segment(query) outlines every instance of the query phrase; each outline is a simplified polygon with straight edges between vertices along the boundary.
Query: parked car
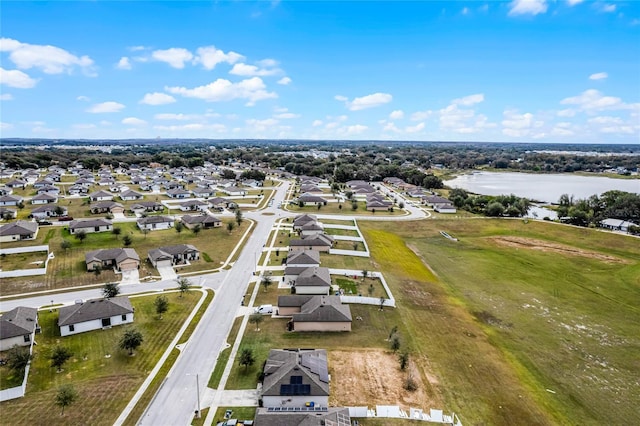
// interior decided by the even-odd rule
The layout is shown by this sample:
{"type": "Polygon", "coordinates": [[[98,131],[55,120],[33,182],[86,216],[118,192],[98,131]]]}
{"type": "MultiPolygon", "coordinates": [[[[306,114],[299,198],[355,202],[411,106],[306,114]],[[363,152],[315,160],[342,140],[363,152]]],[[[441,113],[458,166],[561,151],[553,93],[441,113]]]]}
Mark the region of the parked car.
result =
{"type": "Polygon", "coordinates": [[[269,314],[273,313],[273,306],[270,304],[266,304],[268,305],[261,305],[258,307],[256,307],[254,312],[258,314],[269,314]]]}
{"type": "Polygon", "coordinates": [[[54,224],[50,221],[42,220],[44,221],[39,221],[37,222],[39,226],[51,225],[54,224]]]}
{"type": "Polygon", "coordinates": [[[58,221],[70,221],[74,220],[74,218],[70,216],[62,216],[58,218],[58,221]]]}

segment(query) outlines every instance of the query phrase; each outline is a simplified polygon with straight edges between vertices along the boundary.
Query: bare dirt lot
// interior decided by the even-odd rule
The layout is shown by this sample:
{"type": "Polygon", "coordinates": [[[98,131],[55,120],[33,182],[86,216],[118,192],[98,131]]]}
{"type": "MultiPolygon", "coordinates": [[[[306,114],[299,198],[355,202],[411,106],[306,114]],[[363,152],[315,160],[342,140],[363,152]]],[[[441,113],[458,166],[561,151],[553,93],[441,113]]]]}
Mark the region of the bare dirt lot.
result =
{"type": "Polygon", "coordinates": [[[376,405],[399,405],[405,408],[410,406],[415,407],[427,408],[433,406],[431,399],[427,397],[421,376],[417,372],[412,375],[417,385],[417,390],[410,392],[404,389],[403,386],[407,373],[400,370],[397,356],[387,351],[376,349],[372,350],[352,351],[330,351],[328,355],[331,375],[331,388],[330,405],[339,406],[361,406],[365,405],[372,407],[376,405]]]}
{"type": "Polygon", "coordinates": [[[565,255],[573,255],[595,259],[610,263],[628,263],[628,261],[612,256],[555,243],[539,240],[520,237],[508,236],[502,237],[493,237],[489,239],[500,245],[517,248],[525,248],[547,252],[557,253],[565,255]]]}

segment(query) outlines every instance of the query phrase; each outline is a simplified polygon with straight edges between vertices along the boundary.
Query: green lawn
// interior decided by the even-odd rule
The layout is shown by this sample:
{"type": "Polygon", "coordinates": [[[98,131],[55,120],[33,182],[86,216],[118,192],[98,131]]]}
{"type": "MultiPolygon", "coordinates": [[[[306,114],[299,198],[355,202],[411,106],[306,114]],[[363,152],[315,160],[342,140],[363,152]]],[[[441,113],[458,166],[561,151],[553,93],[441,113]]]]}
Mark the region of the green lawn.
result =
{"type": "Polygon", "coordinates": [[[350,219],[341,220],[333,219],[321,219],[322,224],[335,224],[340,225],[355,226],[355,221],[350,219]]]}
{"type": "Polygon", "coordinates": [[[223,349],[219,355],[216,365],[209,379],[207,386],[214,389],[218,388],[221,378],[228,361],[231,352],[231,348],[233,345],[237,336],[243,317],[240,316],[235,319],[230,332],[227,338],[227,343],[231,345],[229,348],[223,349]]]}
{"type": "Polygon", "coordinates": [[[61,338],[56,323],[58,315],[57,310],[53,312],[41,311],[39,317],[43,333],[35,337],[38,344],[34,348],[34,356],[28,381],[26,397],[20,399],[4,402],[0,407],[3,419],[12,419],[10,424],[78,424],[111,425],[156,363],[185,320],[200,296],[200,292],[189,292],[182,298],[175,293],[167,295],[170,305],[162,320],[158,320],[153,305],[156,295],[130,299],[135,309],[135,321],[133,326],[118,326],[108,330],[99,330],[61,338]],[[66,410],[63,418],[53,402],[57,388],[64,384],[72,384],[80,394],[77,402],[66,410]],[[119,339],[126,329],[133,327],[143,333],[144,341],[133,357],[118,348],[119,339]],[[58,373],[50,365],[49,356],[56,345],[67,347],[74,353],[73,357],[64,365],[62,373],[58,373]]]}
{"type": "Polygon", "coordinates": [[[48,255],[46,251],[41,251],[39,252],[34,252],[11,254],[4,254],[0,255],[0,270],[5,271],[9,271],[27,269],[32,269],[43,268],[48,255]]]}
{"type": "Polygon", "coordinates": [[[366,251],[365,248],[364,243],[360,241],[351,241],[339,240],[335,240],[334,242],[333,249],[347,250],[366,251]]]}
{"type": "Polygon", "coordinates": [[[396,223],[360,223],[375,261],[384,273],[398,304],[398,311],[413,340],[425,375],[428,370],[440,384],[437,388],[444,401],[444,408],[459,413],[464,424],[633,424],[637,418],[640,394],[631,390],[637,387],[637,372],[640,368],[640,327],[637,320],[640,316],[640,245],[636,239],[586,229],[517,220],[440,220],[396,223]],[[438,233],[441,229],[459,238],[458,242],[447,240],[438,233]],[[531,245],[514,245],[514,241],[531,245]]]}
{"type": "Polygon", "coordinates": [[[380,271],[380,267],[370,258],[353,256],[332,255],[327,253],[321,253],[320,256],[321,266],[330,268],[343,269],[348,269],[360,271],[364,269],[370,271],[380,271]]]}
{"type": "Polygon", "coordinates": [[[345,295],[361,295],[367,297],[374,297],[378,298],[380,297],[389,298],[379,278],[374,278],[368,277],[364,279],[360,277],[355,279],[333,275],[332,278],[332,284],[337,285],[344,290],[345,295]]]}
{"type": "Polygon", "coordinates": [[[326,227],[325,229],[325,233],[329,235],[346,236],[355,237],[359,237],[360,235],[357,230],[340,229],[336,228],[332,228],[326,227]]]}
{"type": "MultiPolygon", "coordinates": [[[[244,221],[230,233],[226,230],[226,223],[232,219],[223,219],[223,227],[202,230],[198,235],[185,228],[180,234],[174,229],[150,232],[145,235],[137,227],[135,222],[117,223],[113,226],[121,229],[121,235],[117,237],[110,232],[87,234],[86,239],[81,242],[65,228],[55,227],[41,229],[36,240],[28,245],[48,244],[55,257],[49,264],[48,273],[44,276],[3,279],[1,292],[5,295],[20,293],[26,290],[31,291],[46,290],[94,284],[120,280],[121,276],[110,270],[103,270],[99,276],[86,271],[85,253],[94,249],[123,247],[123,235],[130,235],[134,241],[130,247],[135,249],[141,259],[140,277],[159,274],[147,260],[148,251],[161,246],[179,244],[192,244],[201,251],[201,259],[188,266],[180,268],[180,273],[217,269],[225,261],[248,227],[249,221],[244,221]],[[63,240],[69,241],[72,247],[65,252],[60,246],[63,240]]],[[[5,246],[23,246],[25,243],[12,243],[5,246]]]]}

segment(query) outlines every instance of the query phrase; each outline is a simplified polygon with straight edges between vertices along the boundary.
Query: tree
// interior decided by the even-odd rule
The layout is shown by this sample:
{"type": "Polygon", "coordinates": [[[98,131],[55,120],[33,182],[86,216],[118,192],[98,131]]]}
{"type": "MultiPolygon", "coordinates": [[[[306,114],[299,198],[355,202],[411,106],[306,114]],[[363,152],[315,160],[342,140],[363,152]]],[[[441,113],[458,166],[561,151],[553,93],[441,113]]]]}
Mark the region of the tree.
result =
{"type": "Polygon", "coordinates": [[[140,332],[135,329],[129,329],[123,334],[121,338],[119,343],[119,347],[124,350],[127,350],[130,356],[134,355],[134,351],[142,344],[143,340],[143,336],[140,332]]]}
{"type": "Polygon", "coordinates": [[[353,249],[354,250],[358,250],[359,246],[359,242],[355,241],[352,243],[353,249]]]}
{"type": "Polygon", "coordinates": [[[192,232],[196,235],[198,235],[202,229],[202,226],[199,224],[197,224],[192,230],[192,232]]]}
{"type": "Polygon", "coordinates": [[[268,288],[272,283],[272,280],[270,276],[266,275],[262,277],[261,283],[264,288],[265,293],[266,292],[268,288]]]}
{"type": "Polygon", "coordinates": [[[62,408],[61,415],[64,416],[64,412],[65,408],[69,406],[75,402],[78,398],[78,394],[73,386],[69,384],[65,384],[59,388],[55,398],[55,404],[62,408]]]}
{"type": "Polygon", "coordinates": [[[240,355],[239,360],[239,364],[243,366],[245,366],[245,370],[250,366],[254,364],[255,360],[254,355],[252,349],[248,348],[243,348],[240,355]]]}
{"type": "Polygon", "coordinates": [[[120,289],[117,283],[107,283],[103,286],[102,291],[103,297],[108,299],[111,298],[115,297],[120,293],[120,289]]]}
{"type": "Polygon", "coordinates": [[[154,304],[156,312],[159,316],[159,319],[162,319],[163,314],[168,311],[168,300],[166,296],[160,295],[155,299],[154,304]]]}
{"type": "Polygon", "coordinates": [[[396,353],[399,349],[401,345],[400,344],[400,340],[398,336],[396,335],[394,335],[391,340],[390,346],[393,352],[396,353]]]}
{"type": "Polygon", "coordinates": [[[117,240],[122,231],[120,227],[114,227],[112,230],[112,234],[115,236],[116,240],[117,240]]]}
{"type": "Polygon", "coordinates": [[[351,207],[353,211],[357,210],[358,209],[358,205],[357,201],[353,200],[355,201],[352,201],[352,203],[351,207]]]}
{"type": "Polygon", "coordinates": [[[75,238],[81,242],[81,243],[85,240],[87,236],[85,231],[81,230],[75,233],[75,238]]]}
{"type": "Polygon", "coordinates": [[[93,268],[93,272],[96,277],[100,275],[102,271],[102,266],[99,264],[95,264],[93,268]]]}
{"type": "Polygon", "coordinates": [[[235,227],[235,226],[234,222],[228,222],[227,225],[227,229],[229,233],[231,233],[235,227]]]}
{"type": "Polygon", "coordinates": [[[61,247],[64,251],[66,255],[67,252],[69,248],[70,249],[72,245],[71,242],[65,239],[63,239],[63,240],[61,243],[61,247]]]}
{"type": "Polygon", "coordinates": [[[399,360],[400,368],[403,372],[405,370],[408,364],[409,360],[409,356],[408,352],[404,351],[399,356],[399,360]]]}
{"type": "Polygon", "coordinates": [[[54,212],[55,216],[62,216],[64,214],[64,210],[61,206],[57,206],[54,208],[54,212]]]}
{"type": "Polygon", "coordinates": [[[182,297],[185,292],[189,291],[190,281],[186,278],[182,277],[177,279],[177,282],[180,293],[180,297],[182,297]]]}
{"type": "Polygon", "coordinates": [[[177,221],[174,227],[177,233],[181,233],[184,228],[183,222],[177,221]]]}
{"type": "Polygon", "coordinates": [[[123,238],[123,243],[125,247],[127,247],[131,245],[133,241],[132,237],[129,235],[125,235],[123,238]]]}
{"type": "Polygon", "coordinates": [[[363,279],[366,279],[368,275],[368,271],[365,269],[362,270],[362,275],[363,279]]]}
{"type": "Polygon", "coordinates": [[[8,368],[20,375],[22,375],[31,358],[28,347],[20,347],[16,345],[9,350],[6,357],[8,368]]]}
{"type": "Polygon", "coordinates": [[[319,202],[317,205],[317,210],[320,210],[322,206],[319,202]]]}
{"type": "Polygon", "coordinates": [[[141,231],[145,237],[145,240],[147,236],[150,231],[148,230],[150,229],[145,228],[144,227],[141,231]]]}
{"type": "Polygon", "coordinates": [[[402,209],[406,206],[405,205],[404,202],[401,201],[398,205],[399,208],[402,209]]]}
{"type": "Polygon", "coordinates": [[[397,332],[398,328],[397,326],[393,326],[391,329],[387,340],[390,341],[392,338],[397,332]]]}
{"type": "Polygon", "coordinates": [[[487,206],[486,211],[487,216],[497,217],[503,215],[505,209],[504,208],[502,204],[498,202],[492,202],[487,206]]]}
{"type": "Polygon", "coordinates": [[[235,214],[235,219],[238,226],[240,226],[243,220],[243,216],[242,212],[240,208],[237,208],[235,214]]]}
{"type": "Polygon", "coordinates": [[[373,294],[375,290],[374,286],[372,285],[374,284],[370,284],[368,288],[368,294],[370,298],[373,294]]]}
{"type": "Polygon", "coordinates": [[[256,330],[257,331],[259,331],[259,325],[264,319],[262,315],[260,314],[251,314],[249,318],[249,322],[255,324],[256,330]]]}
{"type": "Polygon", "coordinates": [[[62,372],[62,367],[66,362],[70,358],[74,355],[68,348],[60,346],[56,346],[53,350],[52,354],[50,356],[51,366],[56,368],[57,372],[62,372]]]}
{"type": "Polygon", "coordinates": [[[384,308],[384,305],[385,301],[384,297],[381,296],[379,300],[379,309],[381,312],[384,308]]]}

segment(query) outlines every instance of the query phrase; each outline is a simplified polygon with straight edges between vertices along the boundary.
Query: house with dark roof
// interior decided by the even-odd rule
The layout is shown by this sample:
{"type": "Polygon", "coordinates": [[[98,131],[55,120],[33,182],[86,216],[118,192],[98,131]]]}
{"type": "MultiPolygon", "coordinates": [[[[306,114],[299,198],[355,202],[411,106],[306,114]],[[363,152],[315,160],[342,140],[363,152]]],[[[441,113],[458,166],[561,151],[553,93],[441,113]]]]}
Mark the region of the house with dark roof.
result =
{"type": "Polygon", "coordinates": [[[311,405],[315,407],[327,407],[329,394],[329,376],[326,349],[272,349],[264,365],[261,397],[262,407],[277,407],[281,408],[298,407],[302,408],[311,405]]]}
{"type": "Polygon", "coordinates": [[[6,243],[7,242],[12,242],[26,240],[32,240],[36,238],[38,231],[38,225],[36,222],[24,221],[18,221],[4,225],[0,229],[0,242],[6,243]]]}
{"type": "Polygon", "coordinates": [[[284,281],[292,285],[295,281],[300,273],[306,269],[312,267],[316,267],[320,265],[320,255],[319,251],[309,250],[297,251],[289,252],[286,261],[286,266],[284,272],[284,281]]]}
{"type": "Polygon", "coordinates": [[[134,320],[134,310],[128,297],[124,296],[120,296],[109,299],[99,299],[89,300],[85,302],[59,308],[59,315],[58,324],[61,336],[63,337],[84,332],[108,328],[114,326],[132,323],[134,320]]]}
{"type": "Polygon", "coordinates": [[[110,220],[102,218],[98,218],[96,219],[74,220],[69,223],[69,230],[71,234],[75,234],[81,231],[88,233],[93,233],[108,232],[112,231],[113,227],[112,223],[110,220]]]}
{"type": "Polygon", "coordinates": [[[181,221],[187,228],[192,229],[199,225],[203,228],[213,228],[222,226],[222,222],[219,218],[206,214],[201,214],[199,215],[184,215],[181,217],[181,221]]]}
{"type": "Polygon", "coordinates": [[[139,256],[135,250],[131,248],[114,248],[112,249],[100,249],[91,251],[85,254],[85,263],[88,271],[92,271],[95,269],[100,268],[105,269],[114,268],[119,271],[139,269],[140,260],[139,256]]]}
{"type": "Polygon", "coordinates": [[[291,426],[351,426],[351,419],[348,408],[342,407],[317,407],[296,408],[292,407],[287,408],[277,407],[257,407],[254,421],[256,426],[280,426],[284,425],[291,426]]]}
{"type": "Polygon", "coordinates": [[[32,218],[39,219],[45,219],[51,217],[62,216],[66,216],[68,213],[68,209],[65,207],[53,204],[46,205],[40,206],[33,209],[30,214],[32,218]],[[61,211],[60,215],[57,213],[61,211]]]}
{"type": "Polygon", "coordinates": [[[17,216],[17,210],[4,207],[0,207],[0,220],[4,220],[15,219],[17,216]]]}
{"type": "Polygon", "coordinates": [[[119,196],[120,196],[121,200],[126,201],[131,201],[140,200],[144,198],[143,194],[140,193],[132,190],[126,190],[122,192],[121,192],[119,196]]]}
{"type": "Polygon", "coordinates": [[[199,250],[192,245],[186,244],[179,244],[181,245],[165,246],[149,250],[148,255],[148,259],[155,268],[162,267],[188,264],[188,262],[200,259],[199,258],[199,250]]]}
{"type": "Polygon", "coordinates": [[[55,195],[59,194],[60,190],[58,187],[51,185],[41,186],[37,191],[37,194],[50,194],[55,195]]]}
{"type": "Polygon", "coordinates": [[[289,248],[290,251],[295,251],[314,250],[322,252],[328,252],[333,245],[333,237],[325,234],[318,234],[314,235],[303,236],[301,239],[293,239],[290,241],[289,248]]]}
{"type": "Polygon", "coordinates": [[[0,196],[0,206],[16,206],[22,202],[24,198],[16,195],[2,195],[4,196],[0,196]]]}
{"type": "Polygon", "coordinates": [[[310,295],[329,295],[331,288],[331,279],[329,269],[325,267],[310,267],[300,272],[297,277],[293,282],[293,289],[295,294],[310,295]]]}
{"type": "Polygon", "coordinates": [[[207,210],[208,206],[208,203],[196,199],[192,199],[192,200],[185,201],[180,203],[179,207],[181,211],[203,211],[207,210]]]}
{"type": "Polygon", "coordinates": [[[278,296],[278,316],[291,316],[292,318],[286,327],[290,331],[351,331],[352,318],[350,308],[348,305],[342,303],[339,296],[311,295],[295,295],[278,296]]]}
{"type": "Polygon", "coordinates": [[[118,213],[124,213],[124,206],[120,203],[113,201],[100,201],[90,206],[90,211],[92,214],[109,213],[115,214],[118,213]]]}
{"type": "Polygon", "coordinates": [[[328,201],[324,198],[320,196],[309,193],[304,193],[298,197],[296,201],[301,202],[306,204],[319,205],[326,205],[328,201]]]}
{"type": "Polygon", "coordinates": [[[16,189],[20,188],[21,189],[25,189],[27,184],[27,182],[23,180],[19,179],[15,179],[6,183],[5,185],[10,188],[16,189]]]}
{"type": "Polygon", "coordinates": [[[191,193],[188,191],[181,188],[175,187],[177,188],[173,188],[166,191],[166,195],[170,197],[170,198],[179,199],[183,199],[191,197],[191,193]]]}
{"type": "Polygon", "coordinates": [[[114,197],[114,195],[113,194],[109,192],[104,190],[100,190],[89,194],[89,197],[92,202],[105,201],[112,201],[114,197]]]}
{"type": "Polygon", "coordinates": [[[293,230],[296,231],[300,230],[300,228],[304,225],[308,223],[315,222],[318,220],[316,215],[308,214],[303,214],[301,215],[295,216],[293,222],[293,230]]]}
{"type": "Polygon", "coordinates": [[[45,193],[41,193],[43,194],[38,194],[31,198],[31,204],[47,204],[56,203],[58,200],[58,196],[53,194],[45,193]]]}
{"type": "Polygon", "coordinates": [[[165,208],[161,203],[153,201],[139,201],[129,207],[132,212],[138,214],[149,212],[161,211],[165,208]]]}
{"type": "Polygon", "coordinates": [[[33,341],[35,332],[39,330],[37,308],[23,307],[20,306],[4,313],[0,317],[0,352],[10,349],[15,346],[30,346],[33,341]]]}
{"type": "Polygon", "coordinates": [[[172,228],[174,223],[173,219],[167,216],[149,216],[140,218],[136,221],[138,228],[142,230],[164,230],[172,228]]]}

